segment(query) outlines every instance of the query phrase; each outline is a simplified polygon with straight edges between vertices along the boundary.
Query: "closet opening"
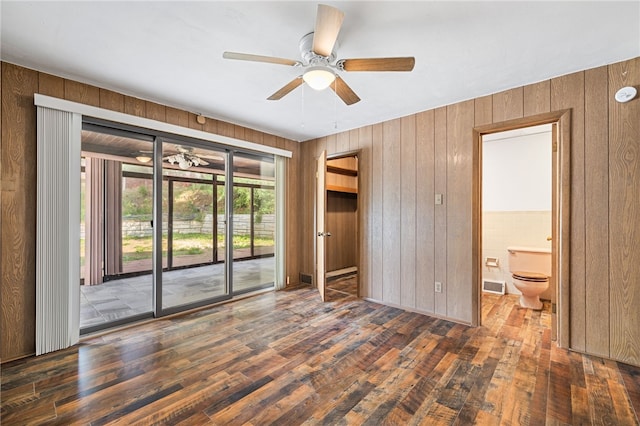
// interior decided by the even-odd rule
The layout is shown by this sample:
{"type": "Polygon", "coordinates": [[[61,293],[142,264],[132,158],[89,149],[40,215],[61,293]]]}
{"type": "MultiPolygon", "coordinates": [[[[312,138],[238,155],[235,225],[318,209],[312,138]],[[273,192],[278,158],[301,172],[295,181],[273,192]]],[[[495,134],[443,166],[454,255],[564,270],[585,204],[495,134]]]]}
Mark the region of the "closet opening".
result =
{"type": "MultiPolygon", "coordinates": [[[[359,263],[359,211],[358,152],[350,152],[327,156],[325,173],[326,179],[325,192],[317,196],[325,198],[324,221],[324,270],[325,274],[324,301],[346,296],[359,296],[359,281],[358,277],[359,263]]],[[[319,290],[324,286],[319,285],[319,290]]]]}

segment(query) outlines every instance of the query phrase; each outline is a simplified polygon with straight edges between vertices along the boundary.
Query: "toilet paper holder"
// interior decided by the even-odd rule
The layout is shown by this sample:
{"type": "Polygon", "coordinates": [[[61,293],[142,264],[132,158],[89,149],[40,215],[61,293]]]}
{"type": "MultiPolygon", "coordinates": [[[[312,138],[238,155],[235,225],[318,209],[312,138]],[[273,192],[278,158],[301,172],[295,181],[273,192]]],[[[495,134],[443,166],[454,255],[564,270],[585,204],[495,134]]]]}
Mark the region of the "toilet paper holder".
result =
{"type": "Polygon", "coordinates": [[[485,265],[489,267],[499,267],[499,258],[495,257],[486,257],[485,260],[485,265]]]}

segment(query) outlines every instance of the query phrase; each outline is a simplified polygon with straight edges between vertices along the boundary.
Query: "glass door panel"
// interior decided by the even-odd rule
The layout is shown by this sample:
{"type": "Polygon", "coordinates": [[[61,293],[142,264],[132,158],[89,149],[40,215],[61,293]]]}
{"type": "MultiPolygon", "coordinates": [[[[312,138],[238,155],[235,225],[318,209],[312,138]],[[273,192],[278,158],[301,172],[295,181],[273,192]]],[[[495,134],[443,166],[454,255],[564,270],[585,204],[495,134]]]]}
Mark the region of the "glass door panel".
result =
{"type": "Polygon", "coordinates": [[[122,188],[122,260],[123,272],[127,274],[152,273],[152,251],[153,247],[152,234],[153,230],[152,223],[152,204],[153,186],[152,175],[142,177],[132,173],[124,173],[122,188]]]}
{"type": "Polygon", "coordinates": [[[254,236],[253,243],[253,255],[258,257],[263,256],[273,256],[275,252],[275,188],[266,186],[265,187],[252,189],[254,193],[253,200],[254,210],[253,219],[253,232],[254,236]]]}
{"type": "Polygon", "coordinates": [[[169,227],[171,239],[170,244],[172,248],[171,265],[174,268],[194,267],[200,265],[213,263],[214,242],[213,223],[213,207],[214,203],[212,182],[204,183],[197,183],[190,181],[184,181],[170,180],[172,196],[170,200],[172,208],[170,217],[171,223],[169,227]]]}
{"type": "Polygon", "coordinates": [[[275,274],[274,239],[275,235],[275,195],[274,186],[275,178],[273,157],[235,153],[233,159],[233,196],[233,252],[234,256],[233,269],[233,283],[234,295],[262,288],[273,286],[275,274]]]}
{"type": "Polygon", "coordinates": [[[225,205],[226,201],[226,189],[224,177],[216,175],[215,177],[214,183],[217,196],[217,200],[215,206],[215,220],[216,218],[215,226],[217,239],[216,240],[216,246],[214,258],[216,263],[224,262],[226,257],[226,218],[225,213],[226,209],[225,205]]]}
{"type": "Polygon", "coordinates": [[[224,219],[224,197],[221,209],[219,200],[221,192],[225,191],[224,181],[219,181],[219,176],[224,174],[226,153],[222,151],[192,147],[172,142],[163,142],[163,246],[162,309],[188,305],[197,305],[213,299],[224,298],[229,294],[226,279],[224,260],[219,254],[225,247],[224,219]]]}
{"type": "Polygon", "coordinates": [[[122,323],[141,316],[150,316],[153,310],[152,301],[152,272],[151,264],[152,236],[150,220],[152,213],[153,198],[152,183],[153,167],[150,154],[153,150],[153,137],[85,124],[82,131],[81,186],[81,280],[80,285],[81,303],[80,328],[83,333],[122,323]]]}

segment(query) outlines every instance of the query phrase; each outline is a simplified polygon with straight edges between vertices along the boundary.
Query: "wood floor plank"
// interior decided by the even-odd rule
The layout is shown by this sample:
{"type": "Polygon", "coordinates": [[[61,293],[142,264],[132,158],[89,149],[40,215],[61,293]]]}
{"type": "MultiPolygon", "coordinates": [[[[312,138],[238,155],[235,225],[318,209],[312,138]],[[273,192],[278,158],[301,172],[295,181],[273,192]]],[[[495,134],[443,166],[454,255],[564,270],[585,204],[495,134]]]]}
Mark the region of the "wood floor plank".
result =
{"type": "Polygon", "coordinates": [[[597,424],[637,425],[640,406],[640,368],[559,349],[551,340],[549,303],[540,311],[521,309],[516,296],[483,295],[483,325],[476,328],[358,299],[347,292],[333,292],[329,302],[322,303],[315,288],[297,287],[260,295],[182,316],[160,320],[89,339],[77,346],[51,354],[10,362],[1,368],[0,420],[3,425],[66,425],[70,424],[119,425],[287,424],[494,425],[597,424]]]}

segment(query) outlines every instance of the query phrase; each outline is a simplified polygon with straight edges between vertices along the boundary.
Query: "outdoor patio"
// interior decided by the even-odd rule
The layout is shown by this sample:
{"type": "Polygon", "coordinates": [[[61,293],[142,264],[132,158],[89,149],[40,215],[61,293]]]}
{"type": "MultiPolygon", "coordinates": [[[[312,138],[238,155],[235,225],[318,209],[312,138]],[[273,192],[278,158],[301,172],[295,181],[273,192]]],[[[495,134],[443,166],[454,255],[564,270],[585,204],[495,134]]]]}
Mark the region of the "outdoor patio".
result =
{"type": "MultiPolygon", "coordinates": [[[[81,306],[80,319],[81,329],[152,311],[152,275],[148,274],[111,281],[98,285],[81,286],[81,306]]],[[[163,272],[163,307],[167,308],[225,295],[226,291],[224,283],[224,263],[163,272]]],[[[234,291],[237,292],[274,283],[275,257],[268,257],[234,262],[233,279],[234,291]]]]}

